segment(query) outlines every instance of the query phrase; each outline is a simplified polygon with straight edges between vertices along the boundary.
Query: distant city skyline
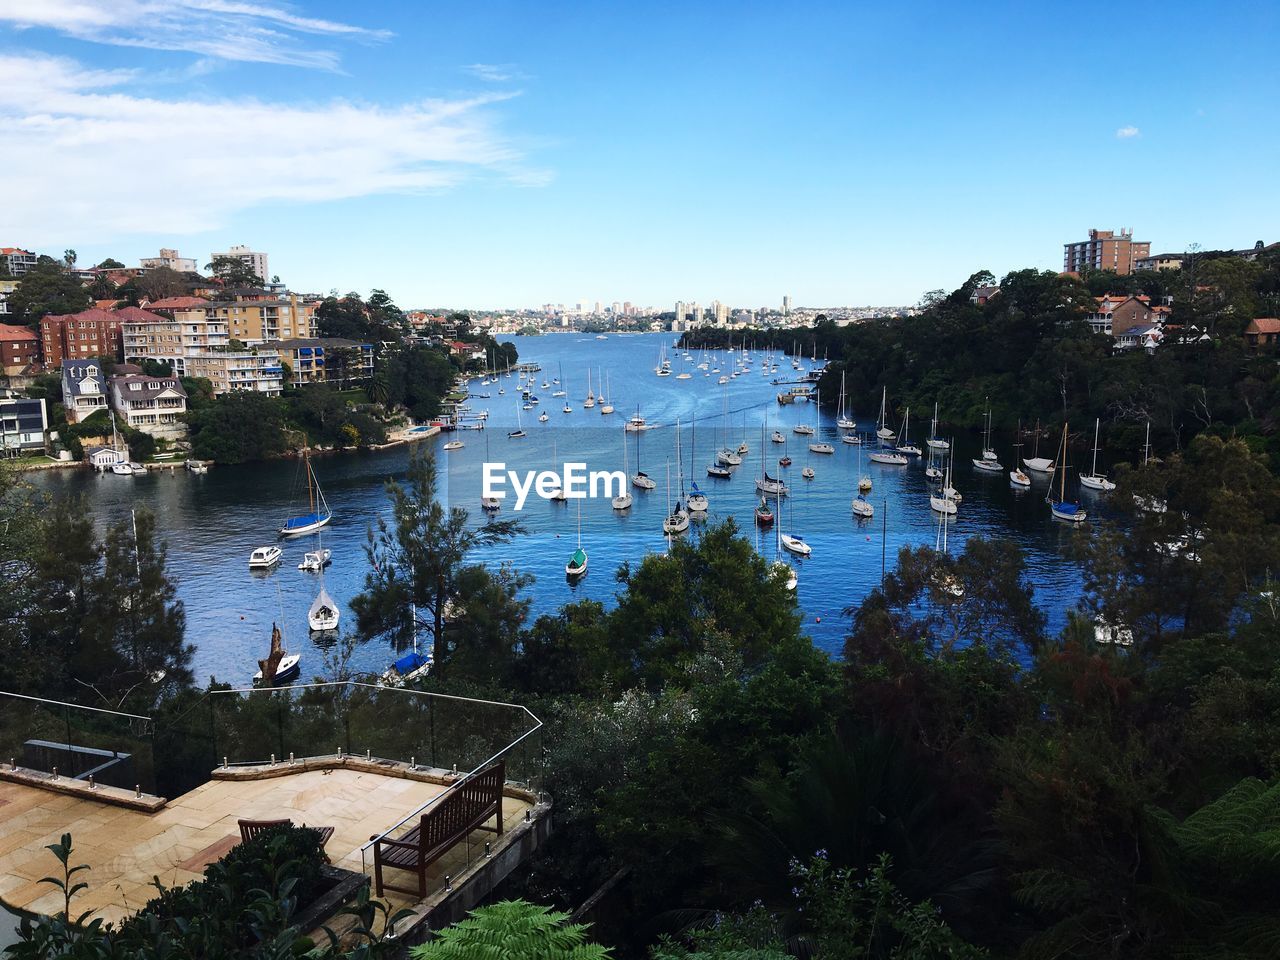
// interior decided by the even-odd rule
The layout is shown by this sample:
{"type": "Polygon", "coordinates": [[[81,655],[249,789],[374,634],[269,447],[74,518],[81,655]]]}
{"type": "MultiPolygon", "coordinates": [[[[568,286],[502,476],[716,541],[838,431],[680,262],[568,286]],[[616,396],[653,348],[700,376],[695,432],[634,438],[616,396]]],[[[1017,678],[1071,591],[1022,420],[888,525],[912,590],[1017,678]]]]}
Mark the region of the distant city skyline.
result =
{"type": "Polygon", "coordinates": [[[656,306],[695,296],[736,306],[872,304],[911,304],[930,288],[954,288],[975,270],[1062,269],[1063,245],[1098,229],[1133,228],[1156,253],[1245,246],[1276,239],[1280,194],[1266,188],[1266,158],[1280,154],[1275,44],[1280,10],[1249,2],[1214,11],[1180,0],[1122,14],[1098,2],[1075,5],[1067,28],[1058,9],[1005,2],[972,9],[942,4],[811,3],[797,8],[726,4],[556,11],[502,0],[479,9],[443,8],[426,19],[407,1],[353,8],[336,2],[132,5],[98,0],[0,4],[0,156],[10,183],[0,244],[133,263],[164,248],[203,253],[242,244],[271,254],[271,269],[297,290],[385,290],[401,305],[463,303],[478,309],[621,300],[656,306]],[[1142,48],[1119,87],[1113,71],[1088,68],[1096,52],[1128,41],[1142,48]],[[1176,63],[1176,94],[1164,93],[1176,63]]]}

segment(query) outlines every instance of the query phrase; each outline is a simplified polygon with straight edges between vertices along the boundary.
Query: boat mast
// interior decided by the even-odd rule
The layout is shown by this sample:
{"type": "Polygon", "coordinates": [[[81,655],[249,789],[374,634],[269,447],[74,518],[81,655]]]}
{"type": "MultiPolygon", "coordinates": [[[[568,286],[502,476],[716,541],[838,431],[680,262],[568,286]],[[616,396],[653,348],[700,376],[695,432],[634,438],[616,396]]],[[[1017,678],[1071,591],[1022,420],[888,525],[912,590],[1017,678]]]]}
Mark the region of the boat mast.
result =
{"type": "Polygon", "coordinates": [[[1097,473],[1096,464],[1097,466],[1097,458],[1100,423],[1100,418],[1095,419],[1095,445],[1093,449],[1093,457],[1091,470],[1091,474],[1096,477],[1097,473]]]}

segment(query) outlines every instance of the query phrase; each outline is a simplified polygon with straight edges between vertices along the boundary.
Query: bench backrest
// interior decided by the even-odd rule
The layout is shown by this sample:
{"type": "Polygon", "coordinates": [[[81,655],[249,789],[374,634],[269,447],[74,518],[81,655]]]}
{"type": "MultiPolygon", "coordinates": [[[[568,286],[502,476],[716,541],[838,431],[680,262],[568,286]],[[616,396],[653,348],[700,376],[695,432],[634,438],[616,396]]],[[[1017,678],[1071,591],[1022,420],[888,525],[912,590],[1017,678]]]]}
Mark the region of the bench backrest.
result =
{"type": "Polygon", "coordinates": [[[421,817],[419,840],[420,850],[425,854],[444,844],[450,844],[495,813],[505,784],[505,764],[501,761],[456,783],[421,817]]]}
{"type": "Polygon", "coordinates": [[[253,820],[240,819],[238,823],[241,835],[242,842],[248,842],[260,834],[276,828],[291,825],[291,820],[285,819],[257,821],[253,820]]]}

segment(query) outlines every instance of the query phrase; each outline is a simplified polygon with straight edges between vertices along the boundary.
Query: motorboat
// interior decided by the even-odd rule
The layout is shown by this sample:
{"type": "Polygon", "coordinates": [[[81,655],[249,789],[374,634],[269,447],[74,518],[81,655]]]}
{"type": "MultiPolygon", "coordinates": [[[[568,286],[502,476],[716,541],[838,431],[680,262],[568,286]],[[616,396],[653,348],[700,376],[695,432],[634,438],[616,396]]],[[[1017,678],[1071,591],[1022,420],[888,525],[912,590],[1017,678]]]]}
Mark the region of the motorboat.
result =
{"type": "Polygon", "coordinates": [[[786,442],[786,438],[782,432],[776,430],[771,433],[771,440],[772,442],[781,444],[786,442]]]}
{"type": "Polygon", "coordinates": [[[834,448],[831,444],[823,442],[809,444],[809,450],[814,453],[819,454],[834,454],[834,448]]]}
{"type": "Polygon", "coordinates": [[[463,441],[458,439],[456,439],[448,442],[443,445],[443,450],[447,451],[451,451],[463,449],[465,445],[463,441]]]}
{"type": "Polygon", "coordinates": [[[811,480],[815,478],[816,474],[813,468],[807,466],[802,469],[801,474],[804,479],[811,480]]]}
{"type": "Polygon", "coordinates": [[[854,514],[861,518],[868,519],[874,515],[874,508],[861,492],[851,500],[851,508],[854,514]]]}
{"type": "Polygon", "coordinates": [[[298,565],[298,569],[311,572],[317,572],[328,566],[331,562],[331,550],[327,548],[305,552],[303,559],[298,565]]]}
{"type": "Polygon", "coordinates": [[[280,562],[283,554],[281,548],[275,545],[269,545],[254,549],[251,553],[249,560],[249,569],[270,569],[280,562]]]}
{"type": "Polygon", "coordinates": [[[208,465],[205,461],[199,460],[187,460],[185,463],[186,469],[195,474],[206,474],[208,471],[208,465]]]}
{"type": "Polygon", "coordinates": [[[130,463],[121,461],[111,465],[110,470],[114,475],[132,476],[134,471],[130,463]]]}

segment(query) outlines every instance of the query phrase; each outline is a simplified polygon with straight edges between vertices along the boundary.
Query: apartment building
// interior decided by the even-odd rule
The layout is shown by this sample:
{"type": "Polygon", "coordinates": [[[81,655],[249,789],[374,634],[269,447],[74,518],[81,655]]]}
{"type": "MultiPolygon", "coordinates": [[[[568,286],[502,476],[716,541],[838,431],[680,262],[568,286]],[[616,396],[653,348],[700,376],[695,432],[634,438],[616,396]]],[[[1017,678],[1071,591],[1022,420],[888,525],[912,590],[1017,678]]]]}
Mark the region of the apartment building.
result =
{"type": "Polygon", "coordinates": [[[24,275],[36,266],[38,258],[36,254],[17,247],[0,247],[0,265],[4,266],[11,277],[20,277],[24,275]]]}
{"type": "Polygon", "coordinates": [[[46,404],[44,399],[34,399],[10,395],[0,395],[0,456],[16,457],[29,452],[45,450],[48,425],[46,404]]]}
{"type": "Polygon", "coordinates": [[[157,257],[141,258],[139,262],[141,270],[145,271],[165,267],[181,273],[197,273],[197,264],[194,258],[184,258],[180,256],[178,250],[171,248],[161,248],[157,257]]]}
{"type": "Polygon", "coordinates": [[[81,360],[64,360],[60,362],[62,381],[63,403],[68,423],[79,423],[98,411],[108,407],[108,396],[105,377],[100,363],[93,359],[81,360]]]}
{"type": "Polygon", "coordinates": [[[250,269],[264,282],[270,279],[270,275],[268,271],[268,254],[260,252],[254,252],[244,245],[233,245],[228,251],[220,253],[216,252],[210,254],[211,262],[215,262],[221,258],[233,259],[238,260],[250,269]]]}
{"type": "Polygon", "coordinates": [[[1134,268],[1137,271],[1166,270],[1181,270],[1185,254],[1165,253],[1140,258],[1135,261],[1134,268]]]}
{"type": "Polygon", "coordinates": [[[69,359],[83,359],[93,357],[107,357],[119,359],[121,355],[121,326],[125,319],[118,313],[94,307],[76,314],[46,316],[40,322],[40,335],[45,367],[54,367],[69,359]]]}
{"type": "Polygon", "coordinates": [[[173,307],[170,311],[175,319],[191,321],[199,316],[225,324],[230,338],[248,344],[258,344],[287,339],[309,339],[315,336],[315,302],[300,301],[295,295],[285,299],[272,297],[268,299],[240,299],[229,301],[203,301],[183,307],[173,307]]]}
{"type": "Polygon", "coordinates": [[[1137,261],[1150,256],[1150,243],[1132,240],[1132,230],[1123,229],[1119,232],[1091,229],[1087,240],[1064,244],[1064,272],[1079,274],[1092,270],[1110,270],[1120,275],[1128,275],[1134,271],[1137,261]]]}
{"type": "Polygon", "coordinates": [[[268,346],[279,351],[281,358],[289,364],[291,371],[291,383],[295,386],[316,382],[333,382],[345,385],[366,380],[373,376],[373,345],[340,338],[296,338],[272,342],[268,346]]]}
{"type": "Polygon", "coordinates": [[[17,279],[0,277],[0,316],[6,316],[13,312],[8,301],[10,296],[17,290],[19,283],[17,279]]]}
{"type": "Polygon", "coordinates": [[[215,396],[238,391],[254,391],[278,396],[283,390],[283,370],[279,353],[275,350],[263,347],[235,349],[229,347],[198,352],[185,358],[186,375],[208,379],[212,383],[215,396]]]}
{"type": "Polygon", "coordinates": [[[17,374],[39,361],[39,339],[35,332],[28,327],[5,324],[0,324],[0,372],[7,374],[17,374]]]}
{"type": "Polygon", "coordinates": [[[111,377],[109,384],[110,404],[119,417],[131,427],[159,438],[178,439],[186,434],[186,426],[182,419],[186,409],[187,395],[177,377],[154,377],[136,372],[111,377]]]}
{"type": "Polygon", "coordinates": [[[177,310],[174,317],[153,314],[151,319],[143,319],[124,323],[122,327],[123,354],[126,360],[132,362],[151,360],[169,364],[176,376],[188,375],[187,359],[208,350],[227,349],[231,342],[224,322],[207,317],[203,310],[177,310]]]}

